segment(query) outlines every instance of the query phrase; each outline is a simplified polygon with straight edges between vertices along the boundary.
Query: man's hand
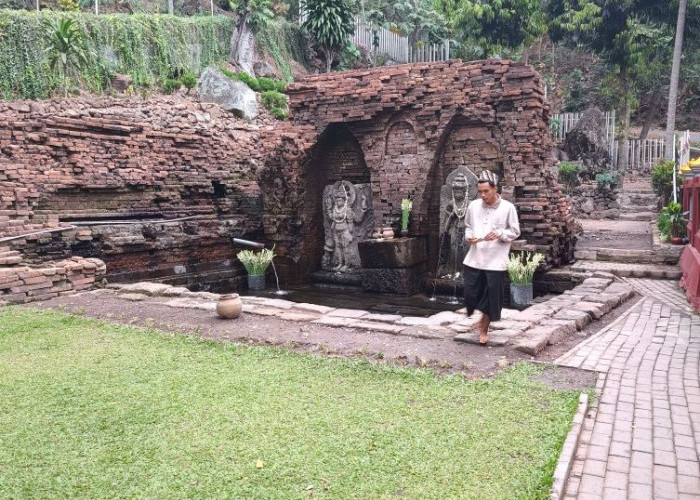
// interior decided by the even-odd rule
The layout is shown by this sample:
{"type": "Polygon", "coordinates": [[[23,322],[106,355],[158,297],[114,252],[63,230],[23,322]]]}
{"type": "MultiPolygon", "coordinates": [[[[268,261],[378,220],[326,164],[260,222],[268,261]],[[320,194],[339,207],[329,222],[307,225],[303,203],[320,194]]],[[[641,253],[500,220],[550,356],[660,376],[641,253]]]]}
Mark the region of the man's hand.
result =
{"type": "Polygon", "coordinates": [[[488,241],[492,241],[498,239],[500,236],[498,232],[493,230],[487,234],[483,239],[483,240],[488,241]]]}
{"type": "Polygon", "coordinates": [[[467,241],[470,245],[476,244],[479,241],[481,241],[481,239],[474,237],[470,237],[472,238],[467,238],[466,242],[467,241]]]}

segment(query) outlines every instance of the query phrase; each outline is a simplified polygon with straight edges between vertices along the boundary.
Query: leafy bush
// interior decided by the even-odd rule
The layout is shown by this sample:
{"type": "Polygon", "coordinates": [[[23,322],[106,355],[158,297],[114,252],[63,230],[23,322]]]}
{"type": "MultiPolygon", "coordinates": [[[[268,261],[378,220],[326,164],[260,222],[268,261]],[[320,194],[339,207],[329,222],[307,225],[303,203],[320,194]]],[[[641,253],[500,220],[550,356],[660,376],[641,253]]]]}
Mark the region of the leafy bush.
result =
{"type": "Polygon", "coordinates": [[[261,92],[274,91],[280,93],[284,93],[286,90],[286,82],[280,80],[263,77],[257,78],[250,75],[244,71],[234,73],[223,67],[219,67],[221,72],[228,77],[234,80],[243,82],[256,92],[261,92]]]}
{"type": "MultiPolygon", "coordinates": [[[[662,205],[667,205],[673,197],[673,171],[675,167],[675,163],[672,161],[658,163],[653,169],[651,182],[653,190],[662,199],[662,205]]],[[[677,179],[677,184],[680,185],[683,179],[679,176],[677,179]]]]}
{"type": "Polygon", "coordinates": [[[579,184],[579,180],[578,175],[580,170],[580,166],[578,164],[569,162],[561,161],[559,169],[558,174],[560,182],[566,185],[568,190],[579,184]]]}
{"type": "Polygon", "coordinates": [[[191,89],[195,87],[197,83],[197,79],[193,73],[189,72],[188,72],[181,77],[181,83],[187,88],[187,92],[189,93],[191,89]]]}
{"type": "Polygon", "coordinates": [[[0,99],[9,100],[23,98],[40,99],[48,97],[64,83],[49,66],[51,38],[46,36],[45,23],[70,19],[83,35],[82,40],[86,62],[69,70],[71,81],[93,92],[101,92],[109,88],[110,76],[117,72],[130,75],[136,88],[189,72],[198,73],[206,67],[227,58],[234,26],[233,20],[224,16],[179,17],[164,15],[132,14],[105,14],[71,13],[43,10],[39,13],[3,9],[0,13],[0,99]],[[195,44],[202,49],[196,54],[190,49],[195,44]]]}
{"type": "Polygon", "coordinates": [[[680,203],[670,202],[665,206],[663,207],[657,219],[657,224],[662,240],[667,242],[670,237],[684,237],[686,233],[686,226],[688,222],[687,216],[687,212],[683,212],[683,208],[680,203]]]}
{"type": "Polygon", "coordinates": [[[604,173],[599,173],[595,175],[595,180],[597,183],[599,188],[614,187],[618,186],[623,175],[619,172],[606,172],[604,173]]]}
{"type": "Polygon", "coordinates": [[[181,88],[182,84],[181,80],[175,79],[166,79],[163,83],[163,92],[167,94],[171,94],[175,92],[181,88]]]}
{"type": "Polygon", "coordinates": [[[270,111],[273,116],[279,120],[285,120],[288,116],[287,112],[283,109],[279,108],[272,108],[270,111]]]}
{"type": "Polygon", "coordinates": [[[285,109],[287,104],[285,95],[273,90],[269,90],[261,93],[261,103],[266,109],[271,110],[272,108],[276,108],[285,109]]]}
{"type": "Polygon", "coordinates": [[[340,59],[337,68],[339,70],[344,70],[353,69],[361,56],[360,50],[353,43],[348,43],[344,48],[340,55],[340,59]]]}

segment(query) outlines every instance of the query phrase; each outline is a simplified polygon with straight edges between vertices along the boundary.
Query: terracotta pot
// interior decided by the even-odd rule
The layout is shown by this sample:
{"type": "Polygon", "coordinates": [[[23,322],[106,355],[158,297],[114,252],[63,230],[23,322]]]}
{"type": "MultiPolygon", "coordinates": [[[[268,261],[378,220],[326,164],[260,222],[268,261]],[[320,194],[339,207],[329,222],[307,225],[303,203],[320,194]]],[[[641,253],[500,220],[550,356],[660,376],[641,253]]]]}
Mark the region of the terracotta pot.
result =
{"type": "Polygon", "coordinates": [[[216,306],[216,311],[220,318],[227,319],[233,319],[238,317],[242,310],[242,302],[238,293],[231,294],[227,294],[220,296],[216,306]]]}

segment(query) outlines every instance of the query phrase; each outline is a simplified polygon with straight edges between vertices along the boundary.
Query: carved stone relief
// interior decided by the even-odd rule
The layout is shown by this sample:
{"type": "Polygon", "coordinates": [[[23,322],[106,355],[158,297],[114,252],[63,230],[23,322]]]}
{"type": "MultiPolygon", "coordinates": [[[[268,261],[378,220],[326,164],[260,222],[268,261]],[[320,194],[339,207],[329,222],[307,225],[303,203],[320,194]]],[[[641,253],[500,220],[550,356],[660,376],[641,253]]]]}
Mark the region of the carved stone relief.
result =
{"type": "Polygon", "coordinates": [[[464,220],[468,204],[477,197],[477,176],[468,168],[460,165],[447,176],[445,184],[441,187],[440,200],[440,219],[438,271],[438,278],[456,278],[461,274],[462,264],[469,247],[464,238],[465,227],[464,220]]]}
{"type": "Polygon", "coordinates": [[[321,268],[328,271],[346,272],[361,266],[358,248],[358,241],[370,238],[374,227],[374,220],[371,199],[371,189],[370,184],[354,184],[344,180],[324,187],[323,198],[324,226],[324,251],[321,268]]]}

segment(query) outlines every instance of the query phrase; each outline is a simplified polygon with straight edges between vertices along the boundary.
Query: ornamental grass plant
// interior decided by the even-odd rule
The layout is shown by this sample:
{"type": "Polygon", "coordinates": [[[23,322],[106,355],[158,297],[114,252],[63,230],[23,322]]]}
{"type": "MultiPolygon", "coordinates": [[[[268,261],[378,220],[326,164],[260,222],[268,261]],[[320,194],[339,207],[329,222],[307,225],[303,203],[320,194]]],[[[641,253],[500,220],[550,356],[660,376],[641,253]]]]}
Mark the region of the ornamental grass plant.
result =
{"type": "Polygon", "coordinates": [[[523,252],[511,254],[507,263],[507,270],[511,284],[520,285],[527,285],[532,284],[534,274],[540,263],[546,258],[542,253],[523,252]]]}
{"type": "Polygon", "coordinates": [[[270,249],[264,249],[259,252],[254,252],[250,250],[243,250],[238,252],[237,256],[246,269],[249,275],[254,276],[258,276],[263,275],[274,257],[274,252],[270,249]]]}

